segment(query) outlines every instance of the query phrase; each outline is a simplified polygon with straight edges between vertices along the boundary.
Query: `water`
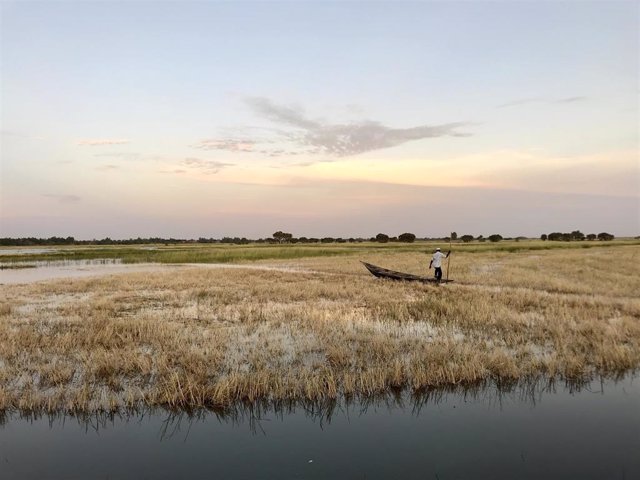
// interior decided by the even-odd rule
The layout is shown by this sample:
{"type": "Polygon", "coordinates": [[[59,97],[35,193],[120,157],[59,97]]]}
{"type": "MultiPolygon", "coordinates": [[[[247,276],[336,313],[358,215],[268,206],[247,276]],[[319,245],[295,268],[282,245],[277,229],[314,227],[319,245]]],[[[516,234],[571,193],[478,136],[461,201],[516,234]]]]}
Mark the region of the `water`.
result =
{"type": "Polygon", "coordinates": [[[224,415],[209,411],[190,416],[161,411],[129,416],[79,418],[67,417],[27,419],[11,414],[0,428],[0,479],[76,479],[97,478],[124,479],[216,478],[247,479],[261,478],[402,479],[640,479],[640,380],[629,375],[620,381],[594,382],[576,392],[560,384],[553,389],[518,390],[500,394],[495,388],[423,397],[405,395],[373,401],[260,409],[241,407],[224,415]]]}
{"type": "Polygon", "coordinates": [[[152,263],[123,264],[121,259],[90,259],[86,260],[27,261],[21,262],[4,263],[0,262],[0,266],[14,267],[10,268],[0,269],[0,284],[24,284],[62,278],[83,278],[134,272],[152,272],[176,268],[172,265],[152,263]]]}
{"type": "Polygon", "coordinates": [[[84,278],[138,272],[159,272],[173,270],[177,268],[244,269],[306,273],[312,273],[308,270],[285,266],[251,265],[227,264],[229,263],[215,264],[188,263],[178,264],[144,263],[124,264],[121,259],[88,259],[82,260],[29,261],[19,262],[0,262],[0,285],[7,284],[27,284],[42,281],[61,279],[84,278]]]}
{"type": "Polygon", "coordinates": [[[59,251],[61,249],[53,247],[41,248],[34,247],[18,248],[14,247],[12,248],[0,248],[0,256],[5,255],[23,255],[38,254],[51,253],[59,251]]]}

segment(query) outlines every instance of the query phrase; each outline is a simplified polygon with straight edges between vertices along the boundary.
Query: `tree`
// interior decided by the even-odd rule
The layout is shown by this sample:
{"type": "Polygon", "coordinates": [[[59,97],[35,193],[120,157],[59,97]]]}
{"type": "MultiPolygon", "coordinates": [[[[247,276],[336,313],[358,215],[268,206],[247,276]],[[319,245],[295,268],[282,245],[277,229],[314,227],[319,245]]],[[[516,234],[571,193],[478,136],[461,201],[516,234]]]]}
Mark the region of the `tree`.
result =
{"type": "Polygon", "coordinates": [[[474,238],[472,235],[466,234],[464,235],[462,235],[461,240],[465,243],[467,243],[471,242],[474,238]]]}
{"type": "Polygon", "coordinates": [[[274,239],[280,243],[287,242],[291,240],[292,238],[292,234],[290,233],[286,233],[281,231],[277,231],[272,235],[274,239]]]}
{"type": "Polygon", "coordinates": [[[378,233],[375,238],[377,242],[382,243],[387,243],[389,240],[389,236],[385,234],[381,233],[378,233]]]}
{"type": "Polygon", "coordinates": [[[401,242],[409,243],[413,243],[416,239],[416,235],[411,233],[404,233],[398,236],[398,240],[401,242]]]}
{"type": "Polygon", "coordinates": [[[586,236],[586,238],[588,241],[592,241],[596,239],[597,238],[596,234],[591,233],[586,236]]]}
{"type": "Polygon", "coordinates": [[[546,241],[548,237],[547,238],[547,234],[542,234],[540,238],[542,241],[546,241]]]}
{"type": "Polygon", "coordinates": [[[499,234],[493,234],[488,237],[488,239],[492,242],[498,242],[502,240],[504,238],[499,234]]]}
{"type": "Polygon", "coordinates": [[[585,235],[581,232],[578,230],[576,230],[571,232],[571,240],[581,241],[585,239],[585,235]]]}
{"type": "Polygon", "coordinates": [[[598,240],[606,241],[610,241],[614,239],[615,238],[614,235],[604,232],[602,232],[597,235],[598,240]]]}
{"type": "Polygon", "coordinates": [[[450,236],[451,240],[457,240],[457,233],[452,231],[450,236]]]}

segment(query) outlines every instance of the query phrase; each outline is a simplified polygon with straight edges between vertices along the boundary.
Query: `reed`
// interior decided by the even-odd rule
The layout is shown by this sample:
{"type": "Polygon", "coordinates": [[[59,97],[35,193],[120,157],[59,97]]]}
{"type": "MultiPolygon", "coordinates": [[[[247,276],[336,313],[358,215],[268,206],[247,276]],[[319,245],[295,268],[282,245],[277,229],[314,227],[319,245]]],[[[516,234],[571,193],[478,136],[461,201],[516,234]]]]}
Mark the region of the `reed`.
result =
{"type": "Polygon", "coordinates": [[[474,252],[456,251],[455,283],[440,287],[373,279],[359,263],[360,258],[398,270],[426,275],[429,257],[422,251],[382,248],[362,253],[255,262],[262,266],[278,266],[282,270],[257,270],[249,268],[194,269],[3,286],[0,308],[0,410],[95,411],[161,405],[184,408],[208,406],[227,407],[239,401],[322,400],[344,395],[369,395],[397,388],[451,387],[493,380],[506,383],[528,378],[583,380],[594,375],[615,375],[640,367],[640,247],[615,245],[604,248],[474,252]]]}

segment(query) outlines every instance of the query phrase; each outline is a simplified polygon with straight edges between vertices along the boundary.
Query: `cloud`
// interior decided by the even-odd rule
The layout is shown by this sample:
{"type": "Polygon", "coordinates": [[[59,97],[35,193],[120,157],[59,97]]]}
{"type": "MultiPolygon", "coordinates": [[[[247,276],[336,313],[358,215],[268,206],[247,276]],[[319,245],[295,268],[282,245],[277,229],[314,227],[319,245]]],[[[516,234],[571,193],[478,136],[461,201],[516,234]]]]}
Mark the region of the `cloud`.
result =
{"type": "Polygon", "coordinates": [[[393,128],[376,121],[366,120],[352,123],[336,124],[329,123],[321,119],[313,119],[307,116],[301,107],[279,105],[264,97],[250,97],[244,101],[258,115],[280,126],[269,133],[276,138],[266,139],[214,139],[201,141],[194,147],[209,150],[224,150],[234,152],[254,152],[274,157],[302,155],[325,155],[333,157],[343,157],[396,146],[411,141],[448,136],[460,137],[470,135],[459,131],[458,128],[471,125],[469,122],[458,122],[436,125],[420,125],[408,128],[393,128]],[[264,148],[264,144],[279,143],[278,148],[264,148]]]}
{"type": "MultiPolygon", "coordinates": [[[[216,174],[222,169],[228,166],[232,166],[235,164],[221,162],[214,160],[207,160],[196,158],[190,157],[185,159],[180,163],[183,165],[192,168],[196,168],[207,174],[216,174]]],[[[181,171],[175,170],[174,173],[182,173],[181,171]]]]}
{"type": "Polygon", "coordinates": [[[222,150],[234,152],[251,152],[256,142],[252,140],[242,140],[226,139],[222,140],[218,139],[208,139],[206,140],[202,140],[193,146],[196,148],[207,150],[222,150]]]}
{"type": "Polygon", "coordinates": [[[587,100],[587,96],[571,96],[573,97],[555,98],[549,98],[537,97],[517,99],[513,101],[508,102],[498,105],[497,108],[504,108],[518,106],[522,105],[535,103],[550,104],[563,104],[574,103],[587,100]]]}
{"type": "Polygon", "coordinates": [[[317,154],[326,154],[340,157],[358,154],[366,152],[393,147],[410,141],[428,138],[435,138],[445,136],[467,136],[467,134],[456,132],[456,128],[467,125],[466,123],[459,122],[433,126],[426,125],[402,129],[394,129],[373,121],[368,121],[356,124],[330,125],[323,125],[300,134],[292,133],[289,137],[300,145],[313,148],[317,154]]]}
{"type": "Polygon", "coordinates": [[[75,143],[79,146],[97,146],[114,145],[118,145],[127,144],[131,141],[127,139],[82,139],[75,143]]]}
{"type": "Polygon", "coordinates": [[[99,170],[106,171],[119,169],[120,167],[117,165],[111,164],[107,164],[96,168],[99,170]]]}
{"type": "Polygon", "coordinates": [[[23,139],[33,140],[40,141],[45,141],[46,137],[39,135],[35,135],[27,134],[20,132],[13,131],[2,129],[0,129],[0,136],[7,137],[13,137],[23,139]]]}
{"type": "Polygon", "coordinates": [[[554,103],[561,104],[564,103],[573,103],[587,100],[587,97],[583,96],[575,96],[573,97],[569,97],[558,99],[551,102],[554,103]]]}
{"type": "Polygon", "coordinates": [[[94,157],[103,158],[115,158],[129,160],[135,160],[141,158],[141,156],[139,153],[131,152],[105,152],[101,153],[97,153],[93,154],[94,157]]]}
{"type": "Polygon", "coordinates": [[[70,194],[43,194],[43,196],[49,198],[57,200],[61,203],[76,203],[80,201],[82,199],[79,196],[70,194]]]}
{"type": "Polygon", "coordinates": [[[300,107],[290,107],[275,105],[268,99],[261,97],[251,97],[244,100],[254,111],[276,123],[279,123],[299,128],[311,130],[322,127],[320,123],[306,118],[303,111],[300,107]]]}
{"type": "Polygon", "coordinates": [[[471,125],[467,122],[459,122],[437,125],[422,125],[409,128],[392,128],[375,121],[364,121],[346,124],[331,124],[318,120],[313,120],[306,117],[302,109],[277,105],[264,98],[250,98],[246,101],[257,113],[274,122],[292,127],[297,130],[284,132],[285,138],[297,146],[306,149],[308,154],[322,154],[343,157],[396,146],[410,141],[447,136],[468,136],[469,134],[458,132],[456,128],[471,125]]]}

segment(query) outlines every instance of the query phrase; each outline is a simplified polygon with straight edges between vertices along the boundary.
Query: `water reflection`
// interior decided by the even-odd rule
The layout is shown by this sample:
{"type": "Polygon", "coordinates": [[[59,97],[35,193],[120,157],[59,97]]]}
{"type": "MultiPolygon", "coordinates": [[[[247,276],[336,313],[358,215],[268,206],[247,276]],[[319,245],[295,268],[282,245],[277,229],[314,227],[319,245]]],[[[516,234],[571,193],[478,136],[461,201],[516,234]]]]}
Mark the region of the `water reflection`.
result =
{"type": "Polygon", "coordinates": [[[214,420],[219,423],[237,427],[247,427],[252,434],[267,434],[261,422],[277,420],[283,421],[289,416],[301,414],[321,429],[330,424],[336,417],[349,419],[354,416],[365,416],[372,412],[386,411],[390,414],[397,412],[415,417],[434,406],[455,406],[467,404],[478,404],[493,410],[501,410],[507,406],[517,405],[521,408],[533,408],[546,397],[553,396],[573,397],[582,394],[616,396],[635,395],[640,401],[640,390],[636,372],[606,379],[602,377],[587,381],[559,381],[555,379],[538,379],[499,384],[492,381],[477,382],[471,385],[451,386],[410,391],[406,389],[392,389],[387,392],[363,396],[347,396],[314,400],[264,400],[240,402],[224,407],[201,408],[189,410],[174,410],[160,407],[103,411],[90,413],[78,412],[51,413],[34,411],[18,412],[0,411],[0,427],[18,421],[30,423],[46,420],[51,429],[64,428],[70,420],[85,430],[98,432],[117,423],[144,422],[147,417],[162,421],[158,435],[159,440],[171,437],[173,432],[182,430],[181,425],[214,420]]]}
{"type": "Polygon", "coordinates": [[[41,261],[7,262],[0,262],[0,284],[23,284],[61,278],[75,278],[90,277],[131,272],[148,272],[165,270],[178,267],[174,265],[148,263],[124,264],[121,259],[86,259],[82,260],[63,260],[41,261]]]}
{"type": "Polygon", "coordinates": [[[0,256],[5,255],[30,255],[38,254],[51,253],[56,252],[62,250],[59,248],[51,247],[41,248],[35,247],[17,248],[0,248],[0,256]]]}
{"type": "Polygon", "coordinates": [[[68,259],[62,260],[38,260],[4,262],[0,262],[0,269],[40,268],[73,267],[81,267],[99,265],[123,265],[122,259],[106,258],[105,259],[97,258],[95,259],[86,259],[72,260],[68,259]]]}
{"type": "Polygon", "coordinates": [[[393,391],[386,395],[310,402],[270,401],[237,404],[229,408],[200,410],[188,412],[157,409],[71,416],[6,413],[0,420],[0,478],[422,478],[640,478],[640,383],[629,375],[613,380],[600,379],[587,383],[531,382],[508,385],[479,384],[471,387],[415,392],[393,391]]]}

